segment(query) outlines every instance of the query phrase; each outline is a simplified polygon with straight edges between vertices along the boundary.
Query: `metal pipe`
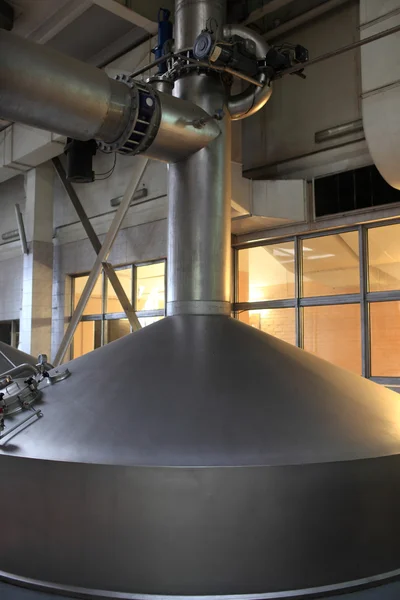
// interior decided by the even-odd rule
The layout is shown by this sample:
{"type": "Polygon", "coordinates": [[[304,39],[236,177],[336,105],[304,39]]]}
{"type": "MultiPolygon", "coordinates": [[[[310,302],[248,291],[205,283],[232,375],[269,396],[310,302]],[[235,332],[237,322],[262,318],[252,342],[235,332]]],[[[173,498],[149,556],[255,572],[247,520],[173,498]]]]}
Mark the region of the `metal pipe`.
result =
{"type": "MultiPolygon", "coordinates": [[[[260,87],[249,86],[246,90],[236,95],[230,97],[228,103],[228,110],[233,120],[238,120],[249,117],[259,111],[267,102],[271,96],[272,92],[272,88],[267,79],[265,73],[260,73],[258,80],[260,87]]],[[[230,24],[223,27],[223,34],[225,38],[230,38],[235,35],[249,39],[255,43],[257,59],[262,60],[268,52],[269,46],[265,40],[257,33],[241,25],[234,25],[230,24]]]]}
{"type": "MultiPolygon", "coordinates": [[[[226,90],[218,73],[199,74],[195,72],[182,77],[175,84],[174,95],[199,105],[211,116],[223,108],[226,117],[218,123],[222,133],[206,147],[184,161],[169,166],[168,269],[168,314],[230,314],[230,185],[231,123],[226,108],[226,90]]],[[[212,18],[219,26],[225,22],[226,1],[197,0],[176,0],[175,37],[177,49],[192,46],[197,36],[212,18]]]]}
{"type": "Polygon", "coordinates": [[[171,163],[180,162],[205,147],[220,135],[221,131],[217,121],[209,118],[210,114],[194,103],[179,99],[170,94],[159,93],[161,116],[156,136],[148,149],[143,152],[146,157],[171,163]],[[195,126],[203,120],[204,127],[195,126]]]}
{"type": "Polygon", "coordinates": [[[19,37],[4,30],[0,30],[0,116],[10,120],[47,130],[79,140],[88,140],[93,138],[110,143],[119,138],[126,127],[130,116],[131,100],[131,90],[123,83],[110,79],[105,72],[60,53],[50,48],[19,37]]]}
{"type": "Polygon", "coordinates": [[[72,341],[77,327],[81,319],[84,310],[98,278],[104,263],[107,259],[121,226],[125,216],[128,211],[134,195],[147,166],[148,160],[147,158],[140,156],[135,159],[134,171],[130,182],[104,241],[103,245],[97,255],[96,260],[87,281],[81,296],[75,309],[54,360],[54,365],[57,366],[62,362],[69,347],[72,341]]]}

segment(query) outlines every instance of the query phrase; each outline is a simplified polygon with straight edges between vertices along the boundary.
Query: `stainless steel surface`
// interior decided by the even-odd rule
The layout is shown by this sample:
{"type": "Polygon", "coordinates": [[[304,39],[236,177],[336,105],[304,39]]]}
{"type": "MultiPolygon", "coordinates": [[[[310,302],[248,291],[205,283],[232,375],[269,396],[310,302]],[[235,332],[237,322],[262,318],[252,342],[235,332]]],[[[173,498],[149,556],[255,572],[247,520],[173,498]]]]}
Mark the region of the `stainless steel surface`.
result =
{"type": "MultiPolygon", "coordinates": [[[[246,118],[258,112],[268,101],[272,93],[272,88],[270,83],[268,82],[264,73],[259,73],[258,82],[263,87],[257,87],[251,86],[242,92],[229,98],[228,103],[228,110],[233,120],[238,120],[246,118]]],[[[261,60],[265,57],[269,49],[268,43],[258,34],[252,30],[240,25],[234,25],[230,24],[223,27],[223,34],[226,39],[236,35],[252,40],[255,44],[257,58],[261,60]]]]}
{"type": "Polygon", "coordinates": [[[362,118],[358,120],[354,121],[329,128],[325,130],[316,132],[315,135],[315,143],[321,143],[328,141],[356,133],[361,133],[363,138],[364,136],[363,123],[362,118]]]}
{"type": "Polygon", "coordinates": [[[133,197],[148,164],[148,159],[141,156],[134,158],[133,173],[121,203],[118,208],[102,246],[98,253],[94,264],[77,305],[75,309],[54,360],[55,367],[62,362],[69,347],[73,339],[74,334],[82,316],[85,307],[96,283],[104,262],[106,261],[114,243],[126,214],[129,209],[133,197]]]}
{"type": "Polygon", "coordinates": [[[29,251],[26,236],[25,228],[23,219],[19,204],[15,204],[15,211],[17,223],[19,238],[21,242],[21,244],[22,250],[25,255],[28,255],[29,251]]]}
{"type": "Polygon", "coordinates": [[[94,138],[111,143],[121,135],[129,118],[130,106],[130,92],[125,84],[109,79],[105,72],[69,57],[63,55],[52,49],[19,37],[4,30],[0,30],[0,54],[2,58],[0,66],[0,116],[29,125],[81,140],[87,140],[94,138]]]}
{"type": "Polygon", "coordinates": [[[23,352],[5,343],[0,341],[0,375],[11,368],[25,363],[35,366],[38,361],[34,357],[23,352]]]}
{"type": "Polygon", "coordinates": [[[211,19],[215,19],[212,25],[222,27],[226,19],[226,0],[175,0],[175,23],[174,27],[175,47],[176,52],[182,51],[187,48],[192,48],[197,37],[202,30],[206,28],[211,19]]]}
{"type": "Polygon", "coordinates": [[[56,584],[132,594],[193,595],[276,594],[290,592],[332,586],[378,577],[399,569],[400,531],[400,411],[398,395],[225,316],[173,316],[69,363],[71,377],[44,392],[43,418],[0,447],[0,478],[8,482],[0,497],[7,518],[3,523],[0,562],[3,572],[56,584]],[[24,512],[25,499],[30,497],[30,514],[24,512]]]}
{"type": "MultiPolygon", "coordinates": [[[[72,185],[67,179],[64,169],[59,158],[53,158],[53,164],[63,186],[76,211],[81,222],[96,254],[99,254],[102,245],[72,185]]],[[[103,269],[111,284],[132,328],[135,331],[140,330],[141,326],[136,314],[114,269],[110,263],[102,262],[103,269]]]]}
{"type": "Polygon", "coordinates": [[[179,162],[202,149],[220,136],[221,132],[219,122],[209,119],[210,113],[205,111],[203,107],[199,106],[193,101],[189,102],[175,97],[170,94],[158,93],[161,107],[161,119],[155,139],[144,155],[150,158],[171,163],[179,162]],[[208,119],[201,129],[193,124],[202,119],[208,119]]]}
{"type": "Polygon", "coordinates": [[[18,377],[24,376],[28,376],[37,375],[38,371],[36,367],[29,363],[23,363],[18,365],[0,373],[1,378],[9,376],[13,377],[14,379],[18,377]]]}
{"type": "MultiPolygon", "coordinates": [[[[230,315],[230,214],[231,124],[226,108],[227,92],[218,74],[202,74],[192,73],[179,79],[175,84],[174,95],[199,105],[211,116],[221,109],[225,110],[225,118],[218,123],[222,134],[206,147],[186,160],[169,166],[168,267],[168,314],[193,313],[198,314],[200,305],[202,314],[214,313],[216,307],[230,315]]],[[[221,25],[225,19],[225,3],[221,2],[178,0],[176,4],[175,41],[178,49],[192,45],[196,37],[211,18],[221,25]]]]}
{"type": "MultiPolygon", "coordinates": [[[[41,586],[41,591],[34,591],[23,588],[32,585],[29,580],[18,582],[18,584],[12,585],[0,582],[0,594],[4,594],[5,600],[72,600],[72,598],[84,598],[81,593],[71,597],[66,590],[59,591],[59,594],[55,595],[53,591],[50,593],[46,593],[47,586],[41,586]]],[[[188,600],[267,600],[272,597],[261,594],[248,594],[229,596],[190,596],[186,597],[180,596],[166,596],[160,595],[154,596],[146,594],[106,594],[99,596],[105,600],[183,600],[186,598],[188,600]]],[[[392,582],[372,589],[370,588],[340,595],[340,600],[398,600],[400,593],[400,583],[396,582],[392,582]]],[[[322,596],[325,598],[338,598],[337,593],[322,596]]],[[[285,598],[281,594],[278,598],[285,598]]],[[[93,594],[89,597],[93,598],[93,594]]]]}

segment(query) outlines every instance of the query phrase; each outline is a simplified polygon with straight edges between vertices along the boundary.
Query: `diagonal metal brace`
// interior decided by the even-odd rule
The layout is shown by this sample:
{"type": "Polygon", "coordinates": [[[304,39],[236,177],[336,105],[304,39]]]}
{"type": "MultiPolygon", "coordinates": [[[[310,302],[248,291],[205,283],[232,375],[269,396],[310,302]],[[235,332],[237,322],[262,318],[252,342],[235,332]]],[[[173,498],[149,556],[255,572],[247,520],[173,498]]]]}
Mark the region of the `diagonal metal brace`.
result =
{"type": "Polygon", "coordinates": [[[148,159],[140,155],[135,158],[132,177],[129,183],[120,205],[118,208],[104,241],[98,253],[94,264],[66,331],[55,358],[54,363],[56,367],[61,363],[71,343],[77,327],[81,319],[84,309],[93,290],[104,263],[107,259],[121,226],[125,216],[128,211],[134,195],[144,173],[148,163],[148,159]]]}
{"type": "MultiPolygon", "coordinates": [[[[98,255],[102,246],[100,241],[82,205],[76,192],[71,184],[67,179],[64,169],[59,158],[55,157],[52,161],[55,169],[65,190],[73,205],[91,243],[96,254],[98,255]]],[[[142,328],[133,307],[123,288],[121,283],[111,263],[103,262],[103,269],[111,284],[134,332],[142,328]]]]}

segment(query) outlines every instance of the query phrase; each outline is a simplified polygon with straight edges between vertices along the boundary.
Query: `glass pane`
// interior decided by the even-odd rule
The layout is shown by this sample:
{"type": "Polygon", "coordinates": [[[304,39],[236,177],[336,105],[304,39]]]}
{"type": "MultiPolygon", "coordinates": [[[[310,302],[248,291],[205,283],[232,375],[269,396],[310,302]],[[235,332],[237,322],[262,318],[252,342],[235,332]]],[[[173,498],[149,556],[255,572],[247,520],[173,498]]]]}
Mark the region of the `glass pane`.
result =
{"type": "Polygon", "coordinates": [[[77,358],[101,346],[101,321],[81,321],[78,325],[73,340],[73,348],[72,357],[77,358]]]}
{"type": "Polygon", "coordinates": [[[130,325],[128,319],[115,319],[105,321],[106,336],[107,344],[121,338],[131,333],[130,325]]]}
{"type": "Polygon", "coordinates": [[[371,349],[371,368],[372,376],[380,377],[400,377],[400,301],[389,302],[375,303],[370,304],[371,349]]]}
{"type": "Polygon", "coordinates": [[[351,232],[341,234],[318,237],[304,240],[302,244],[303,272],[303,293],[304,297],[337,295],[342,294],[359,293],[360,287],[358,232],[351,232]]]}
{"type": "Polygon", "coordinates": [[[155,263],[155,264],[140,266],[136,267],[136,310],[139,311],[164,309],[165,303],[165,262],[155,263]]]}
{"type": "MultiPolygon", "coordinates": [[[[102,314],[102,280],[103,282],[102,275],[100,275],[95,285],[91,295],[87,304],[83,312],[83,315],[93,315],[102,314]]],[[[82,293],[88,279],[88,276],[81,276],[77,277],[74,277],[74,309],[77,305],[82,293]]]]}
{"type": "Polygon", "coordinates": [[[308,307],[304,308],[304,349],[334,364],[359,374],[362,372],[361,345],[360,304],[342,305],[308,307]]]}
{"type": "Polygon", "coordinates": [[[239,302],[250,302],[294,298],[295,292],[294,259],[294,242],[286,242],[281,244],[262,246],[238,251],[238,280],[239,302]]]}
{"type": "MultiPolygon", "coordinates": [[[[113,287],[109,280],[107,283],[107,292],[106,313],[108,314],[119,313],[124,312],[123,308],[121,304],[118,299],[113,287]]],[[[132,293],[132,267],[129,267],[125,269],[120,269],[116,270],[117,276],[129,300],[131,301],[132,293]]]]}
{"type": "Polygon", "coordinates": [[[165,317],[163,316],[158,316],[154,317],[139,317],[139,321],[142,327],[145,327],[159,321],[165,317]]]}
{"type": "Polygon", "coordinates": [[[373,228],[368,230],[369,277],[369,289],[373,292],[377,291],[396,290],[400,290],[400,225],[392,225],[388,226],[373,228]]]}
{"type": "Polygon", "coordinates": [[[286,309],[269,309],[245,311],[239,314],[240,321],[276,337],[284,341],[296,345],[295,308],[288,308],[286,309]]]}

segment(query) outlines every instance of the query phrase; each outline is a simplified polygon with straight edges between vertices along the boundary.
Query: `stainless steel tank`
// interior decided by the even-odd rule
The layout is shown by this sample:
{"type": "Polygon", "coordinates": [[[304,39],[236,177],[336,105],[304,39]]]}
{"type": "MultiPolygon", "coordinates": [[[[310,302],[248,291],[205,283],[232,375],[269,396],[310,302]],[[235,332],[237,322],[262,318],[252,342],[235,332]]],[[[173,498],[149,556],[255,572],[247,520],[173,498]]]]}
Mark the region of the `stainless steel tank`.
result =
{"type": "MultiPolygon", "coordinates": [[[[170,193],[168,279],[168,318],[69,363],[70,378],[44,390],[40,406],[43,416],[0,446],[1,515],[0,576],[5,581],[74,598],[112,598],[136,600],[155,598],[271,599],[326,598],[338,593],[356,600],[388,600],[399,595],[399,586],[391,582],[400,576],[400,401],[396,394],[230,318],[229,115],[225,112],[220,135],[198,152],[169,168],[170,193]]],[[[207,23],[225,24],[224,1],[176,0],[176,41],[178,48],[188,46],[207,23]]],[[[174,93],[209,112],[226,106],[227,94],[219,76],[207,71],[181,71],[174,93]]],[[[4,588],[10,600],[20,591],[10,586],[4,588]]]]}

